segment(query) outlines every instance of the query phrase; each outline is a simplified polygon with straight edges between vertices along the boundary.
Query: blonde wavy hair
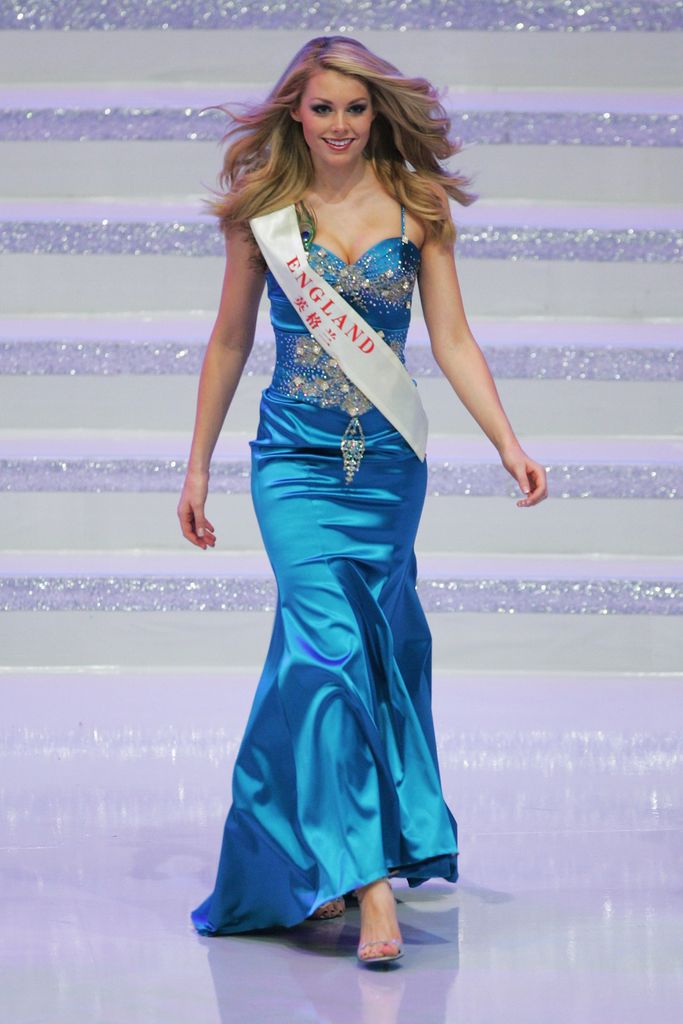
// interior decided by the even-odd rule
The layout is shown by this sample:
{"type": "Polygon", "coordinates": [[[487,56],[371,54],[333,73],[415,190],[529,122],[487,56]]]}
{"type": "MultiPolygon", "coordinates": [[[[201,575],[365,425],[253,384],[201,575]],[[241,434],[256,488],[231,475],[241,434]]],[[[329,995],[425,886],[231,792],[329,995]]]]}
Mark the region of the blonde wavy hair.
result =
{"type": "Polygon", "coordinates": [[[468,177],[447,171],[440,163],[459,152],[462,146],[449,138],[451,123],[434,87],[423,77],[408,77],[353,38],[342,36],[324,36],[311,39],[297,52],[264,101],[237,115],[225,106],[218,106],[235,122],[222,139],[229,144],[219,179],[222,190],[208,203],[226,233],[253,217],[300,201],[313,180],[314,172],[309,150],[300,125],[289,113],[298,107],[308,79],[318,70],[331,70],[363,80],[369,92],[375,116],[364,156],[369,159],[383,188],[422,223],[427,236],[446,244],[455,242],[456,230],[448,213],[448,196],[467,206],[479,197],[465,190],[472,183],[468,177]]]}

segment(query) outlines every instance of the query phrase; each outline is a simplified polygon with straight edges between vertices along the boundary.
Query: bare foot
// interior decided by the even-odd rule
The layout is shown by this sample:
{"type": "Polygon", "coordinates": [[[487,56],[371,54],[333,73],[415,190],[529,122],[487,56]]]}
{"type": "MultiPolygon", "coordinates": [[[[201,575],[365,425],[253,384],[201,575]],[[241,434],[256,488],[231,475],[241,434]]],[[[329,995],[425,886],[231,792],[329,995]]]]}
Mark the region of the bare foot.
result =
{"type": "Polygon", "coordinates": [[[361,927],[359,949],[359,958],[364,959],[394,955],[399,952],[402,939],[396,913],[395,898],[388,878],[381,878],[357,890],[361,914],[361,927]],[[386,941],[394,939],[398,942],[386,941]]]}

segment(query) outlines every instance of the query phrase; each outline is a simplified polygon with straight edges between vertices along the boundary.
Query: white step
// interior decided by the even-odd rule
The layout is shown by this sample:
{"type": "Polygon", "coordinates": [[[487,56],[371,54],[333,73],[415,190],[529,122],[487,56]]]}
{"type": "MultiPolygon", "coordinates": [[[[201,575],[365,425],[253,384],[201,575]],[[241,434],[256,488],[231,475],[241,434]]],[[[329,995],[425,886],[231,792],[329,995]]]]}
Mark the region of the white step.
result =
{"type": "MultiPolygon", "coordinates": [[[[453,167],[473,177],[472,189],[482,197],[471,209],[477,211],[484,198],[523,199],[533,202],[614,203],[616,179],[619,183],[620,201],[636,206],[650,190],[658,202],[672,207],[680,202],[683,177],[683,148],[644,146],[551,145],[479,144],[467,148],[452,160],[453,167]]],[[[42,174],[36,160],[36,142],[5,142],[0,146],[0,194],[8,198],[95,197],[100,196],[153,198],[162,195],[177,199],[190,194],[205,195],[216,186],[222,157],[214,142],[138,141],[49,142],[50,175],[42,174]]]]}
{"type": "MultiPolygon", "coordinates": [[[[139,668],[160,670],[193,667],[218,671],[261,667],[265,658],[273,620],[272,613],[178,612],[119,613],[94,611],[48,613],[26,612],[4,612],[0,621],[0,664],[6,668],[139,668]]],[[[679,616],[591,615],[559,614],[554,615],[462,613],[451,615],[428,614],[433,640],[433,660],[436,670],[539,673],[580,672],[678,673],[683,662],[679,616]]]]}
{"type": "MultiPolygon", "coordinates": [[[[683,555],[680,501],[640,498],[560,499],[551,478],[549,499],[532,509],[518,509],[515,498],[430,495],[426,501],[415,546],[420,554],[434,551],[524,555],[524,553],[572,555],[603,554],[617,557],[634,555],[667,557],[676,552],[683,555]]],[[[64,550],[87,551],[128,549],[185,551],[189,546],[181,535],[175,511],[180,491],[180,480],[175,493],[134,492],[6,492],[0,493],[0,515],[3,525],[3,543],[6,548],[31,552],[38,550],[64,550]]],[[[206,512],[217,531],[219,547],[227,543],[237,550],[260,550],[262,541],[249,493],[225,494],[211,490],[206,512]]]]}
{"type": "MultiPolygon", "coordinates": [[[[506,31],[457,30],[452,28],[362,30],[362,42],[408,74],[429,75],[435,84],[468,87],[530,88],[563,86],[613,89],[616,83],[625,88],[652,89],[680,88],[681,34],[676,32],[636,31],[642,17],[648,19],[650,4],[637,11],[625,10],[619,25],[632,31],[517,31],[518,13],[510,6],[506,31]]],[[[0,81],[12,84],[88,82],[204,83],[216,88],[217,100],[228,69],[231,81],[273,84],[294,52],[318,32],[308,29],[267,28],[265,22],[258,28],[243,27],[237,32],[194,29],[189,31],[120,30],[107,32],[105,38],[95,31],[0,31],[0,81]]],[[[578,21],[573,8],[564,14],[570,25],[578,21]]],[[[344,17],[353,19],[354,13],[350,7],[344,17]]],[[[556,8],[554,13],[562,22],[563,12],[556,8]]],[[[369,17],[366,8],[360,17],[369,17]]]]}
{"type": "MultiPolygon", "coordinates": [[[[148,255],[138,257],[113,255],[82,256],[24,255],[0,255],[0,278],[3,283],[4,315],[48,314],[117,313],[152,315],[165,311],[182,313],[217,309],[225,261],[218,257],[194,258],[148,255]]],[[[663,263],[615,261],[472,259],[459,256],[457,260],[460,285],[468,316],[509,317],[570,316],[628,318],[683,317],[683,291],[680,287],[680,265],[663,263]]]]}
{"type": "MultiPolygon", "coordinates": [[[[197,380],[189,376],[50,377],[52,376],[0,376],[0,430],[26,430],[39,421],[43,430],[116,430],[125,429],[158,432],[176,431],[189,438],[194,422],[197,380]]],[[[678,435],[682,425],[681,385],[670,381],[499,380],[496,386],[508,416],[522,444],[527,436],[551,435],[580,437],[595,434],[630,437],[678,435]]],[[[478,435],[481,429],[444,379],[425,378],[418,383],[433,434],[478,435]]],[[[267,376],[243,376],[225,422],[227,431],[255,436],[261,391],[268,383],[267,376]]]]}

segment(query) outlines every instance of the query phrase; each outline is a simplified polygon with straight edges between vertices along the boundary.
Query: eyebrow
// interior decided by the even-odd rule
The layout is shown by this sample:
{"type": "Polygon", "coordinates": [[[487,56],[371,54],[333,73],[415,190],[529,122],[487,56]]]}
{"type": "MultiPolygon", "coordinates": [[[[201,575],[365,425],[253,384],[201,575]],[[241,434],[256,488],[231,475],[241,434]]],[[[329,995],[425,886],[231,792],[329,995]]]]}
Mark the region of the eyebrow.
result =
{"type": "MultiPolygon", "coordinates": [[[[327,103],[331,105],[333,101],[322,97],[312,97],[310,101],[322,101],[327,103]]],[[[367,97],[363,96],[362,97],[358,97],[348,102],[348,104],[367,101],[367,97]]]]}

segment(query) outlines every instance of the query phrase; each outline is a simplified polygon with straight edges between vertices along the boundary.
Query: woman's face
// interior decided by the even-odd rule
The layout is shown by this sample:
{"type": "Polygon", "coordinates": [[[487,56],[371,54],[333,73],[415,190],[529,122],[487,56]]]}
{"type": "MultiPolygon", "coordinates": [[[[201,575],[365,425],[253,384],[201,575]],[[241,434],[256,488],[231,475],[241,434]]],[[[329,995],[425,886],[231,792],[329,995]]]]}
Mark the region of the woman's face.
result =
{"type": "Polygon", "coordinates": [[[301,123],[305,141],[309,146],[314,164],[319,162],[324,166],[349,166],[361,157],[369,138],[374,115],[369,90],[362,79],[330,70],[315,72],[308,80],[298,107],[291,112],[293,118],[301,123]]]}

